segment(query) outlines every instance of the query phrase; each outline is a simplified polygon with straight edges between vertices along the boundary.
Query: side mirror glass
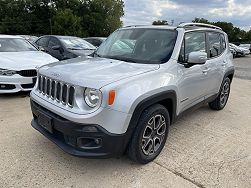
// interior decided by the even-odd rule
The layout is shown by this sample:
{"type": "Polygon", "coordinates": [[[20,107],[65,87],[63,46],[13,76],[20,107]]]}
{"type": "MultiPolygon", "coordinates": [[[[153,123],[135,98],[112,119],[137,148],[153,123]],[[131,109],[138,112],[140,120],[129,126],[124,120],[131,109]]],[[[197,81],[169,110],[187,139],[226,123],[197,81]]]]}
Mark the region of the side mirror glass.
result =
{"type": "Polygon", "coordinates": [[[198,51],[196,52],[192,52],[188,54],[188,63],[191,64],[202,64],[206,63],[207,59],[207,54],[206,52],[202,52],[198,51]]]}

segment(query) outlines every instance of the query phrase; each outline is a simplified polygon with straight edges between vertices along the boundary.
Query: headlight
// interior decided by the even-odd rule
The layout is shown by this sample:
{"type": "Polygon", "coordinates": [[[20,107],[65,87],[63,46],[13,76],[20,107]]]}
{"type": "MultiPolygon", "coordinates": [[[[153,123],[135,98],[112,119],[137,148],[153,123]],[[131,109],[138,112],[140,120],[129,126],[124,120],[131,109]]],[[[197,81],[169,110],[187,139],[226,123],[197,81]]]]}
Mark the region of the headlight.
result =
{"type": "Polygon", "coordinates": [[[17,73],[15,72],[17,71],[3,69],[0,69],[0,75],[7,76],[11,76],[17,73]]]}
{"type": "Polygon", "coordinates": [[[84,94],[84,99],[86,103],[89,107],[94,108],[100,103],[101,99],[101,92],[99,90],[88,88],[86,88],[84,94]]]}

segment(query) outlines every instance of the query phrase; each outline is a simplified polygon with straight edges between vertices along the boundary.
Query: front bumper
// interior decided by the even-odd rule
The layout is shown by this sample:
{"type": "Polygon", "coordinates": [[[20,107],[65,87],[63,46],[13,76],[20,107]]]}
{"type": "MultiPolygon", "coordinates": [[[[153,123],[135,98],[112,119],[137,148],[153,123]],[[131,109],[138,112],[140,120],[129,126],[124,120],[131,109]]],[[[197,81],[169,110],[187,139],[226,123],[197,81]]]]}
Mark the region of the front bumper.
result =
{"type": "Polygon", "coordinates": [[[21,91],[28,91],[33,90],[31,89],[35,86],[36,78],[37,77],[23,77],[17,74],[16,74],[12,76],[0,76],[0,94],[3,93],[15,93],[21,91]]]}
{"type": "Polygon", "coordinates": [[[98,125],[90,124],[81,124],[73,122],[59,116],[48,110],[31,100],[31,107],[33,115],[33,119],[31,123],[33,127],[53,142],[58,146],[64,151],[72,155],[81,157],[100,158],[118,157],[124,153],[126,145],[126,134],[121,134],[121,135],[109,133],[105,129],[98,125]],[[50,131],[39,124],[38,117],[41,113],[45,115],[51,119],[52,130],[50,131]],[[82,142],[79,142],[80,139],[98,140],[98,144],[94,146],[90,144],[88,145],[92,147],[83,147],[82,142]]]}

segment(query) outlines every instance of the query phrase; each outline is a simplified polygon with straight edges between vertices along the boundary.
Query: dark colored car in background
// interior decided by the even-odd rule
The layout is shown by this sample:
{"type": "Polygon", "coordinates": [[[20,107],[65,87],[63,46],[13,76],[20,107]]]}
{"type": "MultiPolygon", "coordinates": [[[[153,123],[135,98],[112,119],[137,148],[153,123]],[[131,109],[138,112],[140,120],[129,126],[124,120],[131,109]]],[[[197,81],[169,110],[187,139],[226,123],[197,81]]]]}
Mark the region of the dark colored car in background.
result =
{"type": "Polygon", "coordinates": [[[102,37],[88,37],[90,38],[85,38],[83,39],[90,43],[96,47],[98,47],[108,38],[102,37]]]}
{"type": "Polygon", "coordinates": [[[86,56],[92,54],[96,49],[96,47],[81,38],[77,37],[69,36],[64,36],[46,35],[48,36],[43,36],[36,40],[35,43],[39,49],[48,53],[59,60],[64,60],[78,57],[79,56],[86,56]]]}

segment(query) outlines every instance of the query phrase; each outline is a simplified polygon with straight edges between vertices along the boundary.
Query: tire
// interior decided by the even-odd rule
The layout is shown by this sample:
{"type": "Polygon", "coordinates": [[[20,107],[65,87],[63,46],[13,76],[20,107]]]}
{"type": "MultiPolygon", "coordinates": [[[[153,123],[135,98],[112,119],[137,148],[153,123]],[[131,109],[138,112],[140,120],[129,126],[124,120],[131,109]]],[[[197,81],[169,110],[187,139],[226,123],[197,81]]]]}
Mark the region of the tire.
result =
{"type": "Polygon", "coordinates": [[[133,135],[129,144],[127,152],[128,156],[134,161],[138,163],[145,164],[150,162],[154,160],[160,153],[165,145],[168,134],[170,123],[170,119],[168,111],[163,105],[156,104],[144,110],[138,122],[133,135]],[[155,126],[154,124],[155,121],[155,126]]]}
{"type": "Polygon", "coordinates": [[[229,78],[227,78],[229,77],[225,78],[222,84],[219,92],[217,98],[213,101],[209,103],[209,107],[213,110],[222,110],[226,105],[229,97],[230,91],[231,82],[229,78]]]}

